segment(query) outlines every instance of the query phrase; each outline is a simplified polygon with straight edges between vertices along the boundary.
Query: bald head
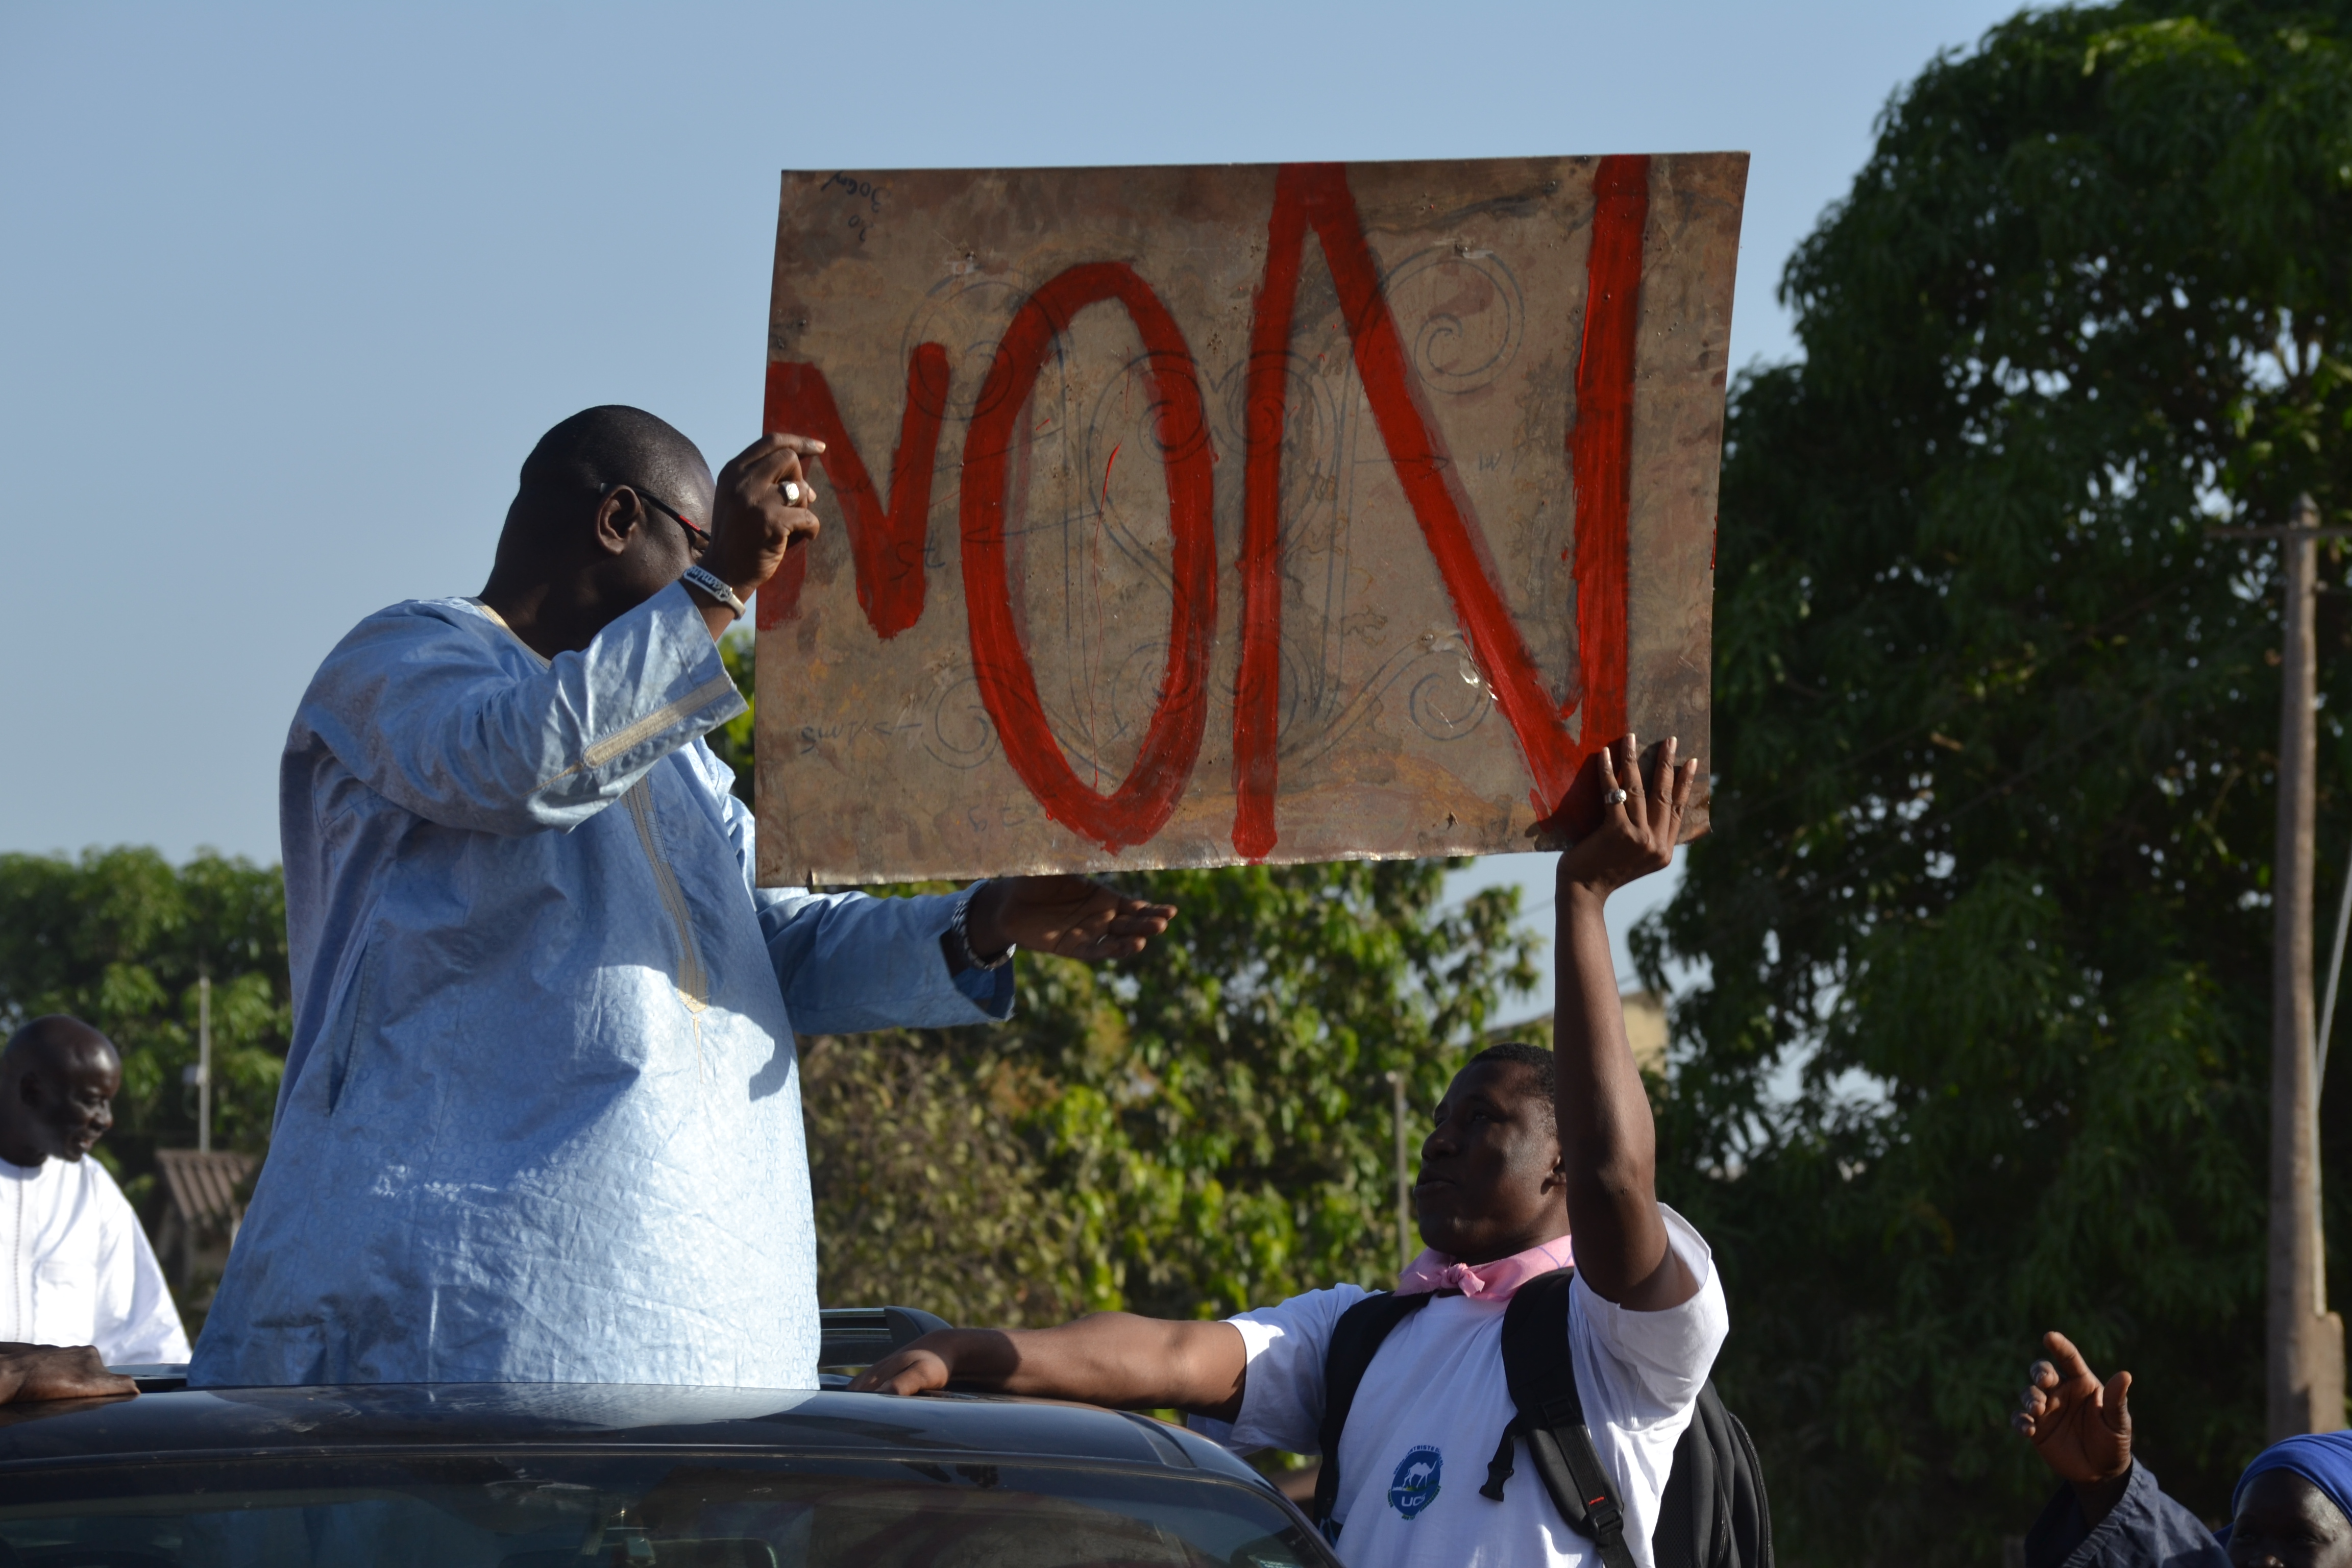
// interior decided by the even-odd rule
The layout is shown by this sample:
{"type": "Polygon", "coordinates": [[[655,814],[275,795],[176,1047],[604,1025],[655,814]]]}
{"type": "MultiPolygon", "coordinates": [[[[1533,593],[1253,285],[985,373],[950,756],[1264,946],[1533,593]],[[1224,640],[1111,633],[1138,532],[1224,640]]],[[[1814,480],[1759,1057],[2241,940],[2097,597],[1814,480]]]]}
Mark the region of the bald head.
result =
{"type": "Polygon", "coordinates": [[[13,1034],[0,1055],[0,1158],[21,1166],[37,1166],[50,1157],[78,1162],[112,1125],[110,1100],[120,1091],[121,1070],[117,1050],[103,1034],[78,1019],[60,1014],[33,1019],[13,1034]]]}
{"type": "Polygon", "coordinates": [[[543,657],[586,647],[604,626],[677,581],[708,542],[714,490],[712,476],[698,449],[669,424],[638,408],[605,405],[573,415],[547,432],[525,460],[481,600],[543,657]]]}
{"type": "Polygon", "coordinates": [[[639,487],[653,499],[681,510],[707,530],[712,479],[707,462],[693,443],[668,423],[639,408],[614,405],[591,407],[560,422],[542,437],[522,465],[514,511],[509,513],[509,532],[522,520],[536,532],[544,524],[583,523],[595,504],[613,486],[639,487]]]}
{"type": "Polygon", "coordinates": [[[92,1026],[68,1015],[51,1015],[33,1019],[12,1035],[0,1057],[0,1079],[17,1078],[28,1070],[67,1071],[85,1063],[102,1062],[120,1071],[120,1058],[109,1038],[92,1026]]]}

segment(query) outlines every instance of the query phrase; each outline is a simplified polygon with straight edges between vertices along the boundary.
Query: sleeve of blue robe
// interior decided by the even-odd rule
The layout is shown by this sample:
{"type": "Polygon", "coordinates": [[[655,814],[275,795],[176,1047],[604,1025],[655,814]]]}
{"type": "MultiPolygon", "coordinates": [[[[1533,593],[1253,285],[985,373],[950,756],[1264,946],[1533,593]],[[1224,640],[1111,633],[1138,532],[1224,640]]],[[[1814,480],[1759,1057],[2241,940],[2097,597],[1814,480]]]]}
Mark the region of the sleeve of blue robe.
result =
{"type": "Polygon", "coordinates": [[[1013,966],[949,974],[941,942],[960,894],[878,899],[854,892],[818,896],[803,889],[757,887],[756,818],[740,799],[724,791],[732,775],[705,746],[698,746],[695,758],[725,800],[727,830],[758,911],[762,934],[796,1033],[844,1034],[886,1027],[940,1027],[1006,1019],[1013,1010],[1013,966]]]}
{"type": "Polygon", "coordinates": [[[745,707],[695,603],[675,584],[604,627],[584,651],[562,653],[522,679],[495,657],[467,658],[467,636],[419,637],[409,605],[370,617],[341,643],[315,678],[301,715],[353,777],[397,806],[444,826],[508,835],[574,827],[612,805],[659,762],[679,750],[724,803],[725,822],[796,1033],[841,1033],[890,1026],[942,1026],[1003,1019],[1012,1009],[1010,968],[950,976],[938,940],[951,920],[953,896],[886,899],[757,889],[752,815],[725,789],[729,775],[699,737],[745,707]]]}
{"type": "Polygon", "coordinates": [[[606,626],[584,651],[564,652],[521,679],[487,651],[468,658],[467,637],[419,637],[410,605],[370,616],[338,646],[316,676],[300,716],[357,779],[393,804],[443,826],[511,835],[576,826],[618,799],[656,763],[745,708],[698,607],[675,584],[606,626]]]}
{"type": "Polygon", "coordinates": [[[796,1033],[841,1034],[890,1026],[943,1026],[1003,1019],[1012,1014],[1013,966],[950,975],[940,940],[949,928],[958,894],[877,899],[856,893],[813,895],[793,889],[762,905],[760,921],[796,1033]]]}
{"type": "Polygon", "coordinates": [[[2027,1568],[2230,1568],[2227,1552],[2193,1513],[2161,1491],[2153,1475],[2145,1466],[2135,1463],[2121,1500],[2095,1527],[2087,1527],[2073,1488],[2063,1484],[2024,1540],[2027,1568]]]}

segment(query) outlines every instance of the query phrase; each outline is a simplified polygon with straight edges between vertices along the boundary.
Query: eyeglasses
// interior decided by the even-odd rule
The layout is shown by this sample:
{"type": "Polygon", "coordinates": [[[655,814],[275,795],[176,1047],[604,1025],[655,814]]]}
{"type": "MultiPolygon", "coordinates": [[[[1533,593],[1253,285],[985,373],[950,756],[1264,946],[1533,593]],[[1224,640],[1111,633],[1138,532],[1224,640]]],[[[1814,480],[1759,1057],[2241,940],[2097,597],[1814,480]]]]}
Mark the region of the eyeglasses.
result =
{"type": "Polygon", "coordinates": [[[650,494],[643,487],[624,481],[607,485],[600,496],[599,504],[619,489],[629,489],[645,502],[674,519],[688,533],[690,544],[698,553],[708,547],[711,536],[708,531],[695,524],[681,512],[650,494]]]}

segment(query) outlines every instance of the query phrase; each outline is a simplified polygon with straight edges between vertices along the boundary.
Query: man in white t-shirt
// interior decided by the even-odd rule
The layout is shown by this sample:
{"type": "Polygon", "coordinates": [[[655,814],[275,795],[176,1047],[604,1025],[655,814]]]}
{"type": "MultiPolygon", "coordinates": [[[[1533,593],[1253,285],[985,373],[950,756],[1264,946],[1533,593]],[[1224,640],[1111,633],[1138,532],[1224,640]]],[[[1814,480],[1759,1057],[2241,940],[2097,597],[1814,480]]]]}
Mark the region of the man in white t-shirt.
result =
{"type": "Polygon", "coordinates": [[[0,1056],[0,1344],[94,1346],[108,1364],[185,1363],[191,1349],[161,1269],[135,1215],[110,1176],[89,1152],[112,1124],[110,1101],[121,1087],[121,1060],[108,1038],[82,1022],[61,1015],[37,1018],[16,1032],[0,1056]]]}
{"type": "MultiPolygon", "coordinates": [[[[1607,801],[1600,826],[1562,856],[1558,869],[1558,1055],[1518,1046],[1479,1053],[1455,1078],[1438,1108],[1414,1192],[1425,1251],[1400,1281],[1400,1292],[1432,1291],[1433,1300],[1396,1324],[1365,1370],[1339,1444],[1336,1547],[1351,1568],[1599,1563],[1593,1542],[1568,1527],[1525,1454],[1498,1503],[1480,1494],[1498,1438],[1514,1415],[1500,1351],[1506,1300],[1527,1280],[1563,1265],[1575,1240],[1565,1335],[1585,1420],[1626,1519],[1626,1543],[1644,1566],[1673,1457],[1728,1325],[1723,1291],[1705,1240],[1654,1198],[1654,1131],[1644,1089],[1626,1040],[1602,908],[1609,892],[1669,863],[1697,765],[1675,766],[1669,740],[1645,789],[1630,735],[1599,756],[1607,801]]],[[[958,1382],[1126,1407],[1177,1407],[1231,1425],[1234,1446],[1313,1451],[1325,1408],[1325,1360],[1335,1323],[1366,1291],[1342,1285],[1215,1323],[1163,1321],[1109,1312],[1045,1331],[950,1330],[926,1336],[867,1371],[853,1386],[906,1394],[958,1382]]]]}

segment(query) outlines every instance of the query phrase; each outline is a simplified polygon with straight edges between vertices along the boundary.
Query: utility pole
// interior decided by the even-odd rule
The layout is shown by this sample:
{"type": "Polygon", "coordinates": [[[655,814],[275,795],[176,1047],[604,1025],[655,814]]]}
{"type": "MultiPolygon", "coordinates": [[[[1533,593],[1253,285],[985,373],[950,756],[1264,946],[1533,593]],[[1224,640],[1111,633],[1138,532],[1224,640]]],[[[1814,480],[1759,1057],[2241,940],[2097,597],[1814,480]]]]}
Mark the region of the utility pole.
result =
{"type": "Polygon", "coordinates": [[[199,1152],[210,1152],[211,1059],[210,1004],[210,984],[208,973],[199,973],[199,1059],[197,1068],[199,1152]]]}
{"type": "Polygon", "coordinates": [[[2218,536],[2275,539],[2281,543],[2284,594],[2282,619],[2279,789],[2272,885],[2274,907],[2273,1074],[2267,1279],[2266,1423],[2269,1439],[2342,1429],[2346,1426],[2344,1340],[2341,1316],[2327,1310],[2317,1131],[2317,1033],[2314,1026],[2313,951],[2315,766],[2315,542],[2321,537],[2343,537],[2352,530],[2319,527],[2316,507],[2307,495],[2298,499],[2290,525],[2213,531],[2218,536]]]}
{"type": "Polygon", "coordinates": [[[1400,1070],[1390,1070],[1385,1075],[1392,1089],[1392,1121],[1394,1138],[1394,1168],[1396,1196],[1396,1218],[1399,1267],[1401,1271],[1409,1265],[1416,1251],[1412,1247],[1406,1124],[1406,1074],[1400,1070]]]}

